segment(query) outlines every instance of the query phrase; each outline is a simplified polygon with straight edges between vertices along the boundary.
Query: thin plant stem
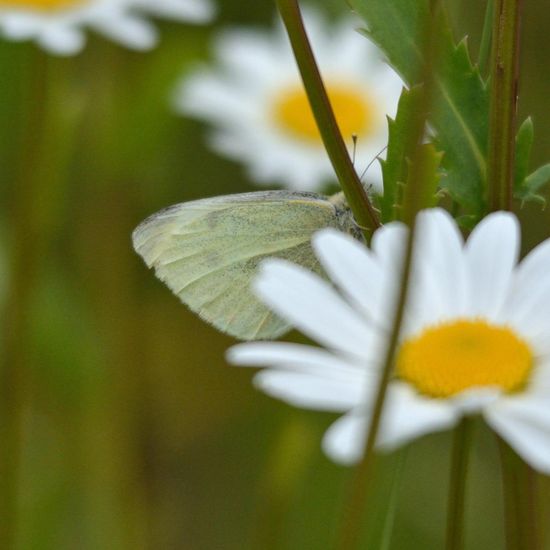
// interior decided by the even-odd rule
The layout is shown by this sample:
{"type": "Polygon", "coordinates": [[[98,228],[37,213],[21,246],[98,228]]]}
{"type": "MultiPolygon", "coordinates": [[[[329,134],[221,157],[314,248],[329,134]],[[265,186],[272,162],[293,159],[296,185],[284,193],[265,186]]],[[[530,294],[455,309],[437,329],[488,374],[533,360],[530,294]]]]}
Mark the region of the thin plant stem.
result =
{"type": "Polygon", "coordinates": [[[513,450],[506,442],[498,438],[501,462],[502,482],[503,486],[505,526],[507,550],[522,550],[526,548],[530,550],[539,550],[541,542],[538,531],[537,480],[537,475],[513,450]]]}
{"type": "Polygon", "coordinates": [[[340,131],[305,29],[297,0],[276,0],[279,11],[286,28],[311,107],[314,116],[327,152],[340,184],[357,223],[369,234],[381,225],[378,216],[370,201],[367,193],[354,167],[340,131]]]}
{"type": "Polygon", "coordinates": [[[520,497],[518,493],[518,482],[516,469],[514,468],[513,457],[510,449],[506,443],[500,438],[498,438],[504,503],[504,515],[506,546],[506,550],[521,550],[520,542],[522,538],[520,531],[522,526],[519,509],[520,497]]]}
{"type": "Polygon", "coordinates": [[[394,524],[397,511],[397,505],[399,493],[399,489],[405,467],[408,450],[404,449],[399,451],[398,462],[393,473],[393,477],[391,483],[391,487],[388,505],[388,511],[385,518],[381,538],[378,546],[378,550],[389,550],[391,545],[394,524]]]}
{"type": "Polygon", "coordinates": [[[531,467],[524,463],[521,466],[524,471],[524,481],[523,485],[525,494],[523,512],[524,510],[525,540],[526,547],[534,550],[538,550],[541,546],[540,542],[541,538],[539,534],[538,501],[538,473],[531,467]]]}
{"type": "Polygon", "coordinates": [[[10,201],[10,224],[11,234],[9,266],[9,290],[3,317],[7,320],[2,345],[2,358],[0,366],[0,438],[2,442],[0,454],[0,537],[3,549],[10,550],[17,547],[19,520],[19,499],[23,442],[23,425],[30,394],[29,388],[30,370],[29,314],[43,242],[38,214],[40,206],[38,197],[42,196],[42,179],[36,163],[42,152],[47,98],[48,58],[34,47],[30,47],[27,71],[24,112],[21,152],[16,178],[11,188],[10,201]]]}
{"type": "Polygon", "coordinates": [[[517,113],[517,101],[519,74],[520,24],[521,0],[496,0],[493,21],[493,36],[491,58],[491,80],[489,128],[488,159],[487,169],[489,207],[491,211],[512,209],[515,150],[515,137],[517,113]]]}
{"type": "Polygon", "coordinates": [[[337,544],[337,548],[341,550],[348,550],[356,547],[360,538],[362,520],[370,491],[376,457],[374,451],[383,411],[388,388],[391,378],[395,357],[397,353],[400,331],[404,315],[412,265],[413,247],[416,223],[409,232],[403,265],[399,294],[389,341],[383,363],[383,367],[372,411],[370,424],[362,459],[357,468],[354,478],[352,492],[345,510],[337,544]]]}
{"type": "Polygon", "coordinates": [[[484,19],[484,23],[478,57],[478,66],[481,73],[483,76],[487,73],[491,52],[491,45],[493,33],[494,7],[494,0],[487,0],[486,10],[484,19]]]}
{"type": "Polygon", "coordinates": [[[410,281],[416,231],[416,215],[425,206],[422,201],[425,194],[422,191],[426,177],[427,166],[422,145],[427,117],[432,101],[434,86],[434,66],[439,45],[436,43],[437,27],[442,7],[438,0],[432,0],[430,23],[427,28],[424,44],[424,65],[422,69],[422,77],[423,85],[421,106],[417,113],[417,119],[412,126],[414,149],[404,199],[404,209],[407,213],[405,221],[410,228],[402,263],[400,282],[386,352],[382,362],[381,374],[371,411],[369,425],[362,458],[357,467],[348,501],[338,535],[337,546],[338,550],[347,550],[356,548],[361,536],[361,529],[364,512],[368,505],[376,459],[375,448],[389,385],[398,349],[402,323],[404,318],[410,281]]]}
{"type": "Polygon", "coordinates": [[[469,456],[469,451],[471,446],[472,428],[473,419],[465,417],[454,430],[453,435],[453,442],[451,464],[448,507],[447,528],[446,550],[462,550],[464,547],[465,533],[465,507],[466,485],[469,456]]]}
{"type": "MultiPolygon", "coordinates": [[[[365,510],[369,504],[369,499],[372,489],[371,485],[376,462],[375,447],[382,418],[388,388],[398,350],[401,327],[405,313],[411,273],[416,229],[416,214],[425,206],[422,202],[423,196],[422,187],[426,179],[426,158],[423,151],[422,142],[428,109],[431,102],[433,86],[431,55],[426,55],[426,61],[422,107],[418,113],[418,119],[414,126],[416,135],[413,141],[416,145],[412,157],[412,161],[405,193],[405,202],[407,215],[405,221],[409,226],[409,233],[404,254],[398,295],[396,300],[391,331],[382,365],[381,374],[370,416],[370,422],[362,458],[357,468],[350,496],[339,535],[337,546],[340,550],[349,550],[357,547],[361,533],[361,525],[365,510]]],[[[431,38],[435,35],[430,27],[429,37],[426,43],[426,51],[431,49],[431,38]]]]}

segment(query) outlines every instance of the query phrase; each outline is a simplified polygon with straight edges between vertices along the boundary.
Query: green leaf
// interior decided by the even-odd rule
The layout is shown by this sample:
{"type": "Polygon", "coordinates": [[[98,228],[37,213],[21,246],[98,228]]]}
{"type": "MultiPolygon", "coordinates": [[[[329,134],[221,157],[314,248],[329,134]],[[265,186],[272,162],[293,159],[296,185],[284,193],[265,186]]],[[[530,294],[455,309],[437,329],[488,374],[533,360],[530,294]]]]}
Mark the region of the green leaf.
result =
{"type": "Polygon", "coordinates": [[[420,148],[418,158],[416,158],[420,169],[414,176],[421,178],[423,184],[420,186],[414,184],[417,182],[411,181],[412,174],[410,169],[407,183],[404,190],[405,196],[402,202],[403,208],[400,214],[399,218],[410,224],[414,218],[415,212],[406,210],[406,208],[414,205],[421,209],[433,207],[437,204],[437,190],[441,175],[440,171],[440,167],[443,154],[438,152],[433,144],[423,144],[420,148]],[[415,200],[410,200],[406,193],[416,193],[415,200]],[[417,196],[420,191],[421,195],[417,196]]]}
{"type": "MultiPolygon", "coordinates": [[[[444,151],[443,166],[445,173],[440,185],[468,212],[480,213],[483,207],[486,182],[486,153],[487,145],[489,100],[487,88],[476,67],[472,63],[464,40],[456,46],[453,42],[449,26],[443,17],[437,26],[439,34],[435,42],[438,46],[438,62],[435,68],[435,94],[433,110],[430,121],[435,131],[438,148],[444,151]]],[[[364,19],[369,29],[365,32],[385,53],[390,63],[405,79],[409,85],[415,83],[420,72],[423,48],[422,44],[429,15],[428,0],[350,0],[352,6],[364,19]]]]}
{"type": "Polygon", "coordinates": [[[550,164],[543,165],[529,175],[529,165],[534,134],[533,122],[529,116],[522,124],[517,134],[516,141],[515,175],[514,188],[514,198],[524,201],[539,202],[545,204],[546,200],[538,192],[546,183],[550,181],[550,164]]]}
{"type": "Polygon", "coordinates": [[[399,191],[407,180],[408,164],[414,145],[411,128],[415,121],[417,110],[419,106],[420,88],[416,87],[410,90],[404,89],[400,98],[395,119],[388,118],[389,136],[386,160],[381,161],[384,185],[384,193],[380,204],[382,221],[386,222],[396,218],[396,206],[399,202],[399,191]]]}
{"type": "Polygon", "coordinates": [[[514,188],[515,192],[519,191],[528,174],[531,152],[534,136],[534,131],[532,119],[529,116],[522,124],[519,129],[516,139],[515,173],[514,188]]]}
{"type": "Polygon", "coordinates": [[[537,193],[541,188],[543,186],[550,181],[550,164],[545,164],[537,169],[524,179],[520,186],[515,192],[515,197],[523,201],[534,201],[545,202],[544,197],[537,193]]]}
{"type": "Polygon", "coordinates": [[[436,142],[439,149],[445,152],[443,167],[446,173],[440,185],[447,190],[452,198],[466,210],[478,214],[482,209],[486,184],[486,163],[488,132],[489,94],[477,68],[472,65],[467,48],[466,41],[442,54],[436,77],[436,97],[432,121],[436,134],[436,142]]]}
{"type": "Polygon", "coordinates": [[[412,84],[417,83],[422,63],[422,41],[429,15],[428,4],[427,0],[350,0],[350,4],[366,22],[368,28],[363,32],[384,51],[390,63],[401,75],[407,83],[412,84]]]}

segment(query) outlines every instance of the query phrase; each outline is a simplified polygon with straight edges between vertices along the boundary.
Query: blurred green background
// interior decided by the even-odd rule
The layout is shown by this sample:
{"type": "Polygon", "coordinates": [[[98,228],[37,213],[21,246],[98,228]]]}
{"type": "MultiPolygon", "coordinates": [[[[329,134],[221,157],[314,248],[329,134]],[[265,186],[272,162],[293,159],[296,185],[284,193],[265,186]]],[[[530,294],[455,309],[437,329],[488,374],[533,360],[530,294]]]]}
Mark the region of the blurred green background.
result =
{"type": "MultiPolygon", "coordinates": [[[[163,41],[150,53],[132,53],[93,35],[84,53],[71,59],[48,57],[29,44],[0,43],[0,293],[6,337],[2,339],[2,414],[19,412],[22,457],[17,479],[2,479],[3,491],[15,486],[19,492],[19,548],[24,550],[227,549],[329,549],[352,471],[333,464],[320,452],[320,441],[333,416],[293,409],[258,393],[250,384],[251,370],[226,367],[223,352],[234,342],[196,319],[146,268],[131,248],[130,233],[143,218],[167,205],[195,198],[255,189],[241,166],[215,156],[205,147],[205,126],[171,114],[168,100],[178,77],[209,56],[209,39],[218,29],[231,24],[271,26],[274,10],[271,0],[219,0],[220,16],[209,28],[159,22],[163,41]]],[[[391,549],[440,549],[444,527],[449,446],[448,434],[427,436],[405,452],[383,458],[378,486],[380,506],[371,511],[371,523],[379,529],[394,470],[403,464],[391,549]]],[[[533,114],[536,133],[533,167],[548,160],[550,149],[550,69],[550,0],[526,1],[520,115],[533,114]]],[[[500,483],[493,437],[479,426],[468,489],[468,549],[503,548],[500,483]]],[[[468,32],[473,52],[477,49],[484,5],[473,0],[449,1],[458,35],[468,32]]],[[[550,214],[536,206],[520,212],[529,222],[525,250],[550,234],[550,214]]],[[[317,1],[318,5],[334,14],[346,11],[345,0],[317,1]]],[[[547,507],[549,483],[541,479],[541,506],[547,507]]]]}

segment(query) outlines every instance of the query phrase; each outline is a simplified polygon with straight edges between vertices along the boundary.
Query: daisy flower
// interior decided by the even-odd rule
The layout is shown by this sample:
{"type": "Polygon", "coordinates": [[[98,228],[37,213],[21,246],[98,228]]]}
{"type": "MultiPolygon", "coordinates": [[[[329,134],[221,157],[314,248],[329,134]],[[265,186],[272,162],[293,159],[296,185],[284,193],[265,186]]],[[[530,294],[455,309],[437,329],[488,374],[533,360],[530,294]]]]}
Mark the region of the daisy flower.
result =
{"type": "MultiPolygon", "coordinates": [[[[283,27],[280,23],[273,31],[233,30],[220,34],[213,45],[219,66],[213,69],[203,68],[183,79],[175,93],[175,106],[179,112],[204,119],[213,125],[210,142],[215,151],[247,164],[252,180],[262,184],[277,184],[301,191],[317,190],[324,183],[334,181],[335,177],[321,140],[283,27]]],[[[342,133],[351,150],[354,135],[358,137],[356,157],[362,168],[376,157],[387,144],[387,115],[394,116],[403,83],[393,70],[381,60],[381,52],[354,30],[354,22],[348,19],[330,27],[316,12],[305,11],[305,22],[342,133]]],[[[381,169],[376,161],[367,174],[367,180],[379,190],[381,186],[381,169]]]]}
{"type": "Polygon", "coordinates": [[[134,49],[143,50],[153,47],[156,43],[157,35],[153,26],[138,15],[138,11],[147,11],[151,13],[191,21],[204,21],[212,15],[212,6],[208,0],[0,0],[0,34],[8,39],[18,41],[33,39],[44,49],[51,53],[61,55],[70,55],[78,53],[85,44],[84,28],[89,27],[116,41],[134,49]]]}
{"type": "MultiPolygon", "coordinates": [[[[420,213],[408,300],[393,375],[391,379],[377,443],[383,449],[392,449],[429,432],[451,428],[465,415],[478,414],[534,468],[550,474],[550,277],[550,239],[542,243],[518,264],[520,233],[517,219],[509,213],[492,213],[477,226],[465,244],[454,220],[439,208],[420,213]]],[[[255,384],[266,393],[300,407],[345,413],[326,432],[323,444],[326,453],[337,462],[352,463],[361,456],[390,325],[407,231],[405,226],[395,221],[374,233],[371,250],[343,234],[327,229],[314,235],[313,246],[333,286],[301,267],[275,259],[266,261],[255,285],[257,293],[272,309],[325,348],[286,343],[256,343],[236,345],[227,352],[230,363],[268,367],[256,375],[255,384]]]]}

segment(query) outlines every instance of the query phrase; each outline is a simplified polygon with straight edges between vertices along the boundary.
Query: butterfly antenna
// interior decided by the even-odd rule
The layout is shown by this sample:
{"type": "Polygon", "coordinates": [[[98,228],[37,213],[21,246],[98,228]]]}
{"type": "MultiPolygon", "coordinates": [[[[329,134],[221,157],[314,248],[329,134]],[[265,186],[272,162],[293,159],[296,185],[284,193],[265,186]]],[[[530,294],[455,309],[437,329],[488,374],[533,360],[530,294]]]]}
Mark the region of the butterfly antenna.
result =
{"type": "Polygon", "coordinates": [[[360,177],[361,182],[369,169],[376,160],[379,159],[380,155],[386,151],[387,147],[387,145],[381,149],[369,163],[365,169],[362,173],[360,177]]]}

